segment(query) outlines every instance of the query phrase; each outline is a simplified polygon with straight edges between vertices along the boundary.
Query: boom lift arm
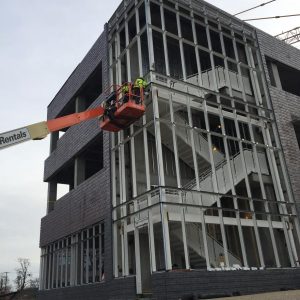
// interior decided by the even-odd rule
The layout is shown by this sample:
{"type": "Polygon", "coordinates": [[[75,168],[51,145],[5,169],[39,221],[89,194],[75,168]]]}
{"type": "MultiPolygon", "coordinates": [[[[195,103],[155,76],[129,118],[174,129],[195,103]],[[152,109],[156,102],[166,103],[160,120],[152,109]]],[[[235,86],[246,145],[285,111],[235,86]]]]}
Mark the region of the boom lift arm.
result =
{"type": "Polygon", "coordinates": [[[50,120],[34,124],[3,133],[0,133],[0,150],[24,142],[31,140],[40,140],[46,137],[50,133],[66,128],[97,117],[103,117],[100,126],[102,130],[117,132],[128,127],[141,117],[145,113],[144,96],[144,88],[140,87],[134,89],[132,83],[126,83],[121,86],[112,85],[113,92],[107,97],[105,108],[102,106],[79,113],[76,113],[50,120]],[[124,85],[128,88],[124,91],[124,85]]]}
{"type": "Polygon", "coordinates": [[[101,106],[96,108],[79,113],[75,113],[62,117],[50,120],[37,123],[0,134],[0,150],[24,142],[31,140],[40,140],[46,137],[49,133],[61,130],[80,123],[84,121],[103,116],[105,109],[101,106]]]}

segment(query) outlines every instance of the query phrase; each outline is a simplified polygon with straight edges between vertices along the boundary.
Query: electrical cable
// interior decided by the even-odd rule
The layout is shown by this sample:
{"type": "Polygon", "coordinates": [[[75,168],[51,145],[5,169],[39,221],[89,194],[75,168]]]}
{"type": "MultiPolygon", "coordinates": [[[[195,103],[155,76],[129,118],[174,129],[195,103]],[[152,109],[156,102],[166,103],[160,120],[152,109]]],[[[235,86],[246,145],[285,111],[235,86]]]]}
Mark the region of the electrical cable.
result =
{"type": "Polygon", "coordinates": [[[246,19],[242,21],[251,21],[260,20],[275,19],[281,18],[292,17],[300,16],[300,14],[292,14],[290,15],[275,16],[273,17],[264,17],[260,18],[246,19]]]}
{"type": "Polygon", "coordinates": [[[236,16],[243,13],[253,10],[257,8],[262,7],[266,5],[275,1],[277,0],[273,0],[266,2],[251,8],[240,12],[236,14],[233,15],[236,16]]]}

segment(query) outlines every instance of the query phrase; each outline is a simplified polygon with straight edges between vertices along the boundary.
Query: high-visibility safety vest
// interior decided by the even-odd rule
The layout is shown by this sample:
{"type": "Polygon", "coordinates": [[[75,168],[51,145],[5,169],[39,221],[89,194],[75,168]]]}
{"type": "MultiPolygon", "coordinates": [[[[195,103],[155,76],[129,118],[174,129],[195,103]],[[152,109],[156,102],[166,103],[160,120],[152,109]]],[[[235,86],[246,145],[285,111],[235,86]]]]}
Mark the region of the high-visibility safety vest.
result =
{"type": "Polygon", "coordinates": [[[144,79],[140,77],[141,78],[137,78],[134,83],[134,88],[146,88],[147,84],[147,83],[144,79]]]}
{"type": "Polygon", "coordinates": [[[128,93],[129,92],[129,88],[128,84],[124,84],[122,87],[122,92],[124,93],[128,93]]]}

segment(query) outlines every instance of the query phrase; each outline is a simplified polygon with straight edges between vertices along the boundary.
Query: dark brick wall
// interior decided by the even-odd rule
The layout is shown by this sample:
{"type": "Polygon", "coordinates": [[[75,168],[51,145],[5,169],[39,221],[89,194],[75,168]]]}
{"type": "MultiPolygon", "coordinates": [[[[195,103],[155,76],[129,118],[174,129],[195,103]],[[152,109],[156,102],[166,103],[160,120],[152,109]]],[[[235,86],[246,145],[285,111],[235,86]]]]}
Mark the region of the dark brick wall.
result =
{"type": "Polygon", "coordinates": [[[277,291],[281,289],[291,289],[300,288],[300,269],[272,269],[274,270],[250,271],[224,271],[220,272],[216,271],[211,272],[205,271],[177,272],[169,272],[157,273],[152,276],[153,298],[157,300],[178,300],[184,295],[222,295],[231,295],[238,292],[242,295],[272,291],[277,291]]]}
{"type": "Polygon", "coordinates": [[[261,51],[266,55],[292,67],[300,70],[300,50],[281,41],[277,39],[265,32],[258,30],[257,31],[258,38],[260,45],[261,51]]]}
{"type": "MultiPolygon", "coordinates": [[[[71,234],[99,221],[105,219],[107,215],[111,215],[110,196],[110,169],[106,161],[106,166],[100,171],[87,180],[60,199],[55,203],[54,210],[42,219],[41,226],[40,246],[44,246],[65,236],[71,234]]],[[[104,156],[108,155],[109,145],[103,145],[107,148],[104,152],[104,156]]],[[[104,140],[107,140],[107,135],[105,135],[104,140]]]]}
{"type": "Polygon", "coordinates": [[[287,166],[287,168],[291,182],[295,199],[298,209],[298,214],[300,211],[300,152],[295,133],[292,122],[293,119],[300,118],[300,97],[284,91],[271,85],[264,55],[290,66],[300,71],[300,51],[294,47],[290,46],[283,42],[261,31],[258,31],[258,39],[263,58],[264,67],[267,78],[269,89],[278,129],[287,166]]]}
{"type": "Polygon", "coordinates": [[[111,281],[105,283],[86,285],[77,287],[58,289],[53,290],[49,291],[40,291],[37,299],[42,300],[106,300],[135,300],[135,277],[130,277],[125,279],[115,279],[111,281]]]}
{"type": "MultiPolygon", "coordinates": [[[[98,119],[93,119],[74,126],[68,129],[64,135],[58,140],[57,147],[45,161],[44,176],[44,181],[49,181],[53,175],[67,164],[71,160],[94,138],[100,133],[99,123],[98,119]]],[[[103,93],[92,105],[91,107],[97,106],[104,100],[105,96],[103,93]]]]}
{"type": "MultiPolygon", "coordinates": [[[[44,246],[59,239],[67,236],[95,223],[105,221],[105,273],[107,281],[112,279],[112,230],[111,199],[110,166],[110,147],[109,134],[103,131],[103,156],[104,162],[103,169],[80,185],[55,203],[54,210],[42,219],[41,226],[40,245],[44,246]]],[[[80,64],[74,71],[48,107],[48,118],[52,118],[58,115],[66,104],[69,102],[98,64],[102,60],[103,76],[103,89],[105,90],[108,85],[107,33],[106,29],[80,64]]],[[[101,132],[99,127],[98,120],[92,120],[70,128],[58,142],[56,150],[46,159],[45,166],[44,177],[46,181],[61,168],[70,161],[97,135],[101,132]]],[[[103,93],[90,107],[94,107],[100,104],[106,96],[103,93]]]]}
{"type": "MultiPolygon", "coordinates": [[[[48,108],[48,119],[56,118],[62,110],[72,99],[76,93],[88,78],[99,63],[103,58],[103,62],[106,63],[107,51],[107,30],[106,25],[104,31],[94,44],[82,61],[73,72],[62,87],[49,105],[48,108]]],[[[103,67],[103,74],[106,78],[107,73],[104,64],[103,67]]],[[[105,81],[104,84],[105,87],[105,81]]]]}
{"type": "Polygon", "coordinates": [[[40,245],[44,246],[66,236],[71,234],[97,222],[104,220],[105,224],[105,273],[107,278],[112,278],[112,231],[111,198],[110,166],[109,135],[104,132],[103,139],[103,146],[104,166],[102,170],[87,180],[55,203],[54,210],[42,219],[41,226],[40,245]]]}
{"type": "MultiPolygon", "coordinates": [[[[97,40],[88,53],[82,61],[70,76],[64,85],[57,94],[48,107],[48,120],[56,117],[71,100],[72,102],[76,93],[85,82],[97,66],[102,60],[103,90],[107,89],[108,83],[108,56],[107,36],[106,25],[105,30],[97,40]]],[[[76,125],[69,129],[57,143],[57,149],[45,160],[44,180],[48,181],[52,175],[60,169],[67,163],[99,133],[99,122],[95,119],[76,125]]],[[[96,107],[105,99],[105,95],[101,94],[90,107],[96,107]]]]}

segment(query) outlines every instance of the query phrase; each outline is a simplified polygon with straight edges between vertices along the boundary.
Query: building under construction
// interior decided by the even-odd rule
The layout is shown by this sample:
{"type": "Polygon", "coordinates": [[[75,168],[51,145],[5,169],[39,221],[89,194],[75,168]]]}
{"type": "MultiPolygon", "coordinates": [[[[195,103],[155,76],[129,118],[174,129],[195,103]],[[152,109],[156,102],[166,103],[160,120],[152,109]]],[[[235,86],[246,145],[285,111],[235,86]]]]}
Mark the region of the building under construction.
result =
{"type": "Polygon", "coordinates": [[[116,85],[133,81],[142,75],[149,84],[144,99],[146,113],[131,126],[115,133],[101,131],[97,120],[92,120],[51,135],[50,155],[45,162],[44,180],[48,183],[48,197],[47,214],[41,221],[41,283],[39,299],[136,299],[139,295],[155,299],[196,299],[207,296],[249,294],[262,291],[300,288],[299,250],[300,166],[300,51],[201,0],[128,0],[122,2],[106,25],[102,34],[48,106],[48,120],[99,106],[116,85]],[[69,192],[59,199],[57,191],[61,184],[69,186],[69,192]]]}

